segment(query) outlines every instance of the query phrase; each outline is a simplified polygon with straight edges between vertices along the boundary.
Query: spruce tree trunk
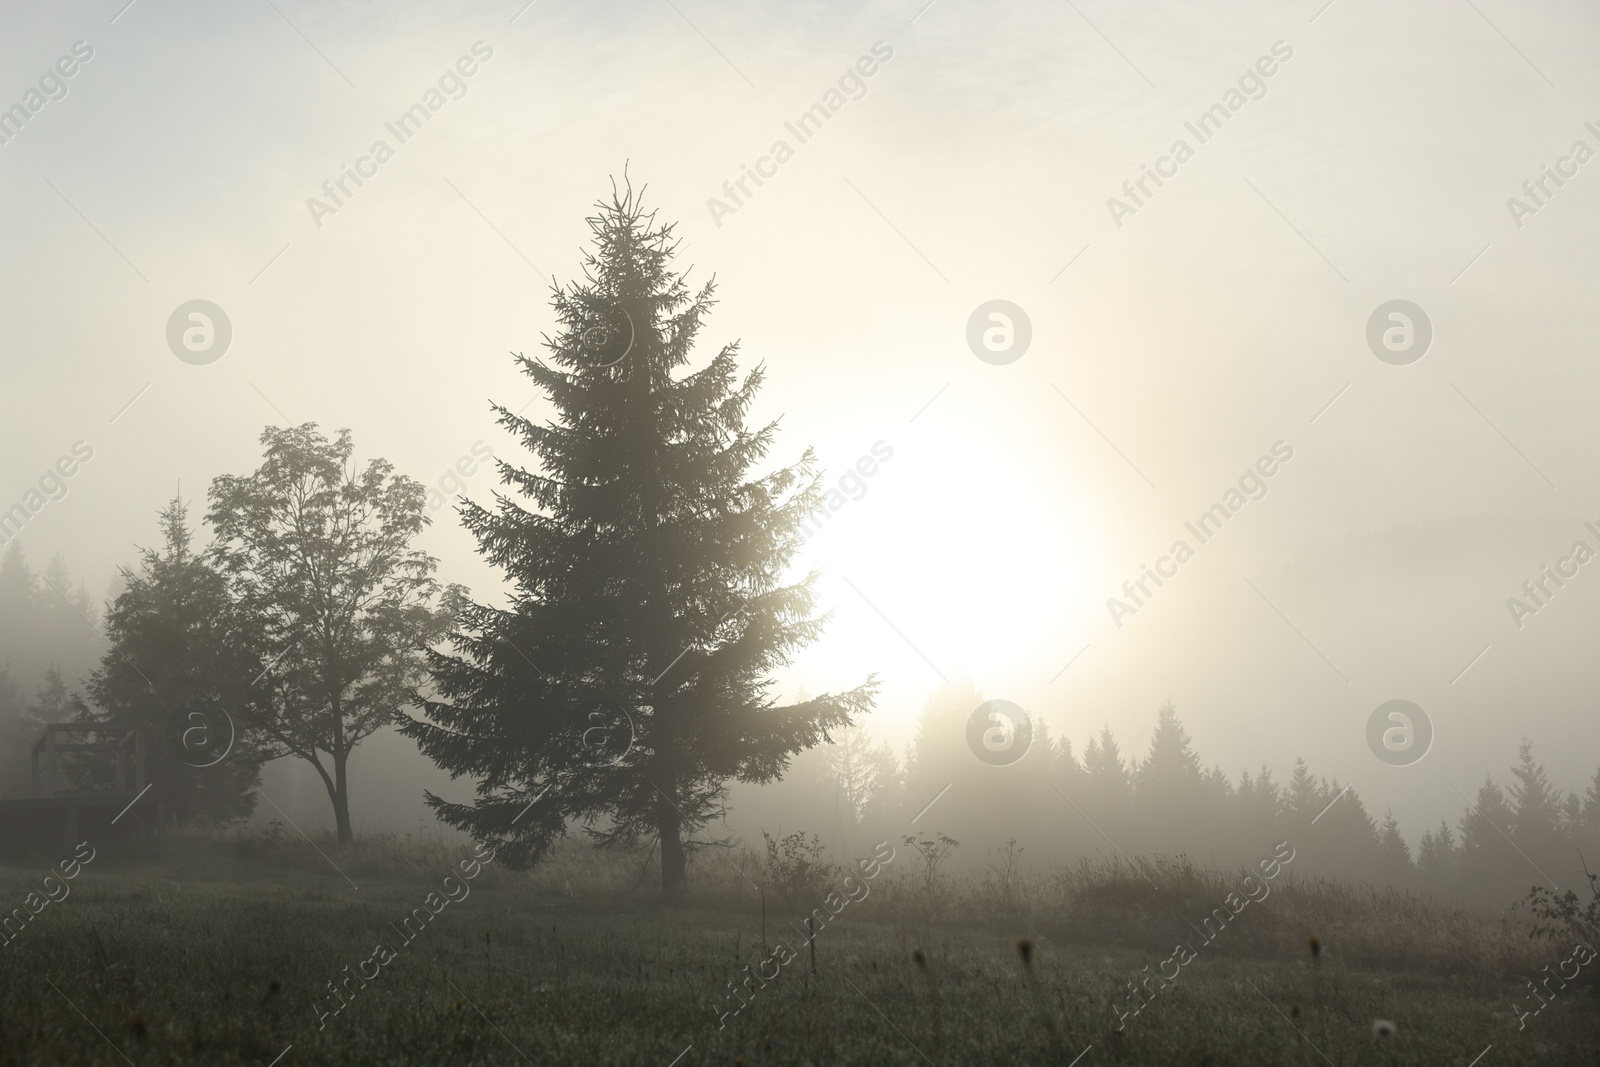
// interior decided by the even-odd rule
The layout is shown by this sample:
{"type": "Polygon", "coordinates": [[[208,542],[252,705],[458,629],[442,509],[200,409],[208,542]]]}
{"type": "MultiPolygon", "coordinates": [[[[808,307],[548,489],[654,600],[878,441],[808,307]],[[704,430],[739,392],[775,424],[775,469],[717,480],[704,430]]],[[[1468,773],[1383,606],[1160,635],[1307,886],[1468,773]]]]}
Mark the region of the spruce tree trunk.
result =
{"type": "Polygon", "coordinates": [[[686,878],[686,855],[681,838],[681,820],[679,814],[667,798],[663,797],[658,807],[657,824],[661,849],[663,898],[668,902],[679,902],[684,895],[686,878]]]}

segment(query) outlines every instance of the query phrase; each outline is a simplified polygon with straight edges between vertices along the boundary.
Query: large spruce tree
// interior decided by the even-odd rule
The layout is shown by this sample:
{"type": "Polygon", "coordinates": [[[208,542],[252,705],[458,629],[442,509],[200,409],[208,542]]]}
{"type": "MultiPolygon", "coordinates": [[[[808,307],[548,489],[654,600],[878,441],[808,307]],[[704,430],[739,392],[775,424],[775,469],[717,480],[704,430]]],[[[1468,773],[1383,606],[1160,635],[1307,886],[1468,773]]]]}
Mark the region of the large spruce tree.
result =
{"type": "Polygon", "coordinates": [[[820,505],[821,490],[810,450],[792,465],[764,473],[753,470],[773,444],[777,423],[747,429],[745,418],[764,376],[759,366],[741,378],[731,343],[697,370],[690,367],[692,349],[713,299],[713,282],[691,293],[684,275],[671,269],[677,243],[627,188],[597,206],[582,282],[553,288],[552,304],[561,327],[543,360],[517,356],[520,367],[551,400],[555,417],[542,425],[495,404],[499,424],[518,435],[538,462],[535,470],[497,460],[502,485],[493,511],[466,501],[462,518],[487,558],[504,571],[512,587],[506,606],[474,605],[461,614],[452,649],[432,656],[435,691],[418,700],[425,717],[404,728],[428,755],[452,774],[479,778],[474,804],[427,798],[443,820],[495,845],[512,864],[535,863],[575,819],[608,844],[659,843],[664,897],[677,898],[684,889],[687,849],[703,843],[696,834],[720,808],[728,780],[765,783],[782,775],[792,754],[812,746],[871,706],[875,682],[785,707],[775,704],[770,673],[821,633],[814,613],[813,576],[786,584],[802,515],[820,505]]]}

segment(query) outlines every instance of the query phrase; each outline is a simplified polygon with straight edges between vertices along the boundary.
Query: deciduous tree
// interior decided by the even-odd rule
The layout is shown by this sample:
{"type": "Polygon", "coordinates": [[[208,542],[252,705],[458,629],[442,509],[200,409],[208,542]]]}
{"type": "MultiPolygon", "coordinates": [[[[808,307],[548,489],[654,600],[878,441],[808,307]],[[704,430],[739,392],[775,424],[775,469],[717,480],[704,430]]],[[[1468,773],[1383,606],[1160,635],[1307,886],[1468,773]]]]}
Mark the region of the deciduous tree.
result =
{"type": "Polygon", "coordinates": [[[351,840],[348,761],[357,745],[379,728],[405,720],[404,709],[425,677],[424,651],[449,629],[449,607],[463,594],[455,587],[442,591],[433,578],[437,560],[411,545],[425,524],[425,487],[376,457],[359,469],[353,461],[354,445],[348,429],[331,442],[310,423],[287,429],[269,427],[263,432],[264,464],[249,476],[220,476],[211,484],[209,521],[217,536],[211,554],[233,600],[238,639],[256,650],[270,698],[248,724],[272,755],[293,755],[312,764],[328,791],[341,844],[351,840]]]}

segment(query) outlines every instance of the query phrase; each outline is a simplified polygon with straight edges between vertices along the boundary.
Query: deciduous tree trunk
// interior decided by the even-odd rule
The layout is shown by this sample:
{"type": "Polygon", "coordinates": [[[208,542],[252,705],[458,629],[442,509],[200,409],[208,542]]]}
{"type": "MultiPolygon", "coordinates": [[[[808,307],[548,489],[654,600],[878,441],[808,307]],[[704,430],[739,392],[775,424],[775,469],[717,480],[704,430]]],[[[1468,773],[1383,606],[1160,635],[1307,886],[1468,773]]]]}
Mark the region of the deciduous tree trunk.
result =
{"type": "Polygon", "coordinates": [[[330,793],[335,813],[338,841],[341,846],[348,845],[353,838],[349,813],[347,770],[347,754],[334,754],[335,779],[334,786],[330,793]]]}

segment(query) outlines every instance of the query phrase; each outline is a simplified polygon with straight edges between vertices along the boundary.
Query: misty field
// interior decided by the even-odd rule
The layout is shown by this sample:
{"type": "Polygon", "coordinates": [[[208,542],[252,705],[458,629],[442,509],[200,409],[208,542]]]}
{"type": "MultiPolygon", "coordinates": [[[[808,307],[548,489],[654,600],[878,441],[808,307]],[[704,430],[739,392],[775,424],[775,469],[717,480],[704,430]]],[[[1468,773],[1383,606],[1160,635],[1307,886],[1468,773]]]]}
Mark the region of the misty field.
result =
{"type": "MultiPolygon", "coordinates": [[[[1260,1064],[1590,1063],[1600,1061],[1600,1016],[1592,991],[1569,987],[1520,1030],[1511,1005],[1530,999],[1525,981],[1562,961],[1561,944],[1530,939],[1527,915],[1479,916],[1406,896],[1297,879],[1286,872],[1204,944],[1195,928],[1238,887],[1243,872],[1202,872],[1179,861],[939,878],[929,890],[920,861],[904,846],[817,932],[815,974],[801,929],[827,892],[788,902],[775,890],[760,904],[761,865],[754,854],[695,855],[689,904],[666,909],[654,899],[641,861],[570,849],[530,874],[487,862],[469,882],[459,874],[472,849],[445,838],[364,838],[346,850],[319,841],[327,862],[300,839],[240,835],[174,838],[158,860],[98,856],[0,952],[0,1062],[7,1064],[647,1064],[1189,1063],[1260,1064]],[[1196,946],[1192,958],[1133,1016],[1130,983],[1169,969],[1178,942],[1196,946]],[[433,897],[434,919],[399,927],[455,871],[449,901],[433,897]],[[730,985],[759,970],[771,978],[737,1000],[730,985]],[[330,985],[359,971],[373,977],[337,999],[330,985]],[[763,962],[763,921],[768,945],[789,948],[763,962]],[[1375,1034],[1375,1020],[1392,1021],[1393,1035],[1375,1034]],[[391,947],[387,963],[374,957],[377,942],[391,947]]],[[[42,866],[4,868],[0,890],[10,907],[40,888],[42,866]]]]}

